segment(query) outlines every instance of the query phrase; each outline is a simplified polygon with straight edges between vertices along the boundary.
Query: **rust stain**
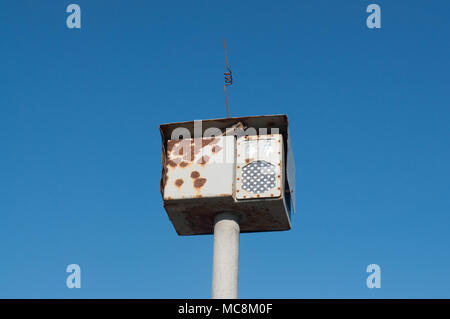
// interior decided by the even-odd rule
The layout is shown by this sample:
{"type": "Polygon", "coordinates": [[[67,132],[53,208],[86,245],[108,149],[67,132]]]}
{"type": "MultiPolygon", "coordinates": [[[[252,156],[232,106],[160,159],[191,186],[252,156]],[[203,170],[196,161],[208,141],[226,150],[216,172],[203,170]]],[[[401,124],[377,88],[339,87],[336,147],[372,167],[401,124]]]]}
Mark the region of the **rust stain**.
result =
{"type": "Polygon", "coordinates": [[[171,152],[174,146],[182,140],[169,140],[167,143],[167,151],[170,152],[171,152]]]}
{"type": "Polygon", "coordinates": [[[175,184],[178,188],[181,187],[184,182],[183,179],[177,179],[175,182],[175,184]]]}
{"type": "Polygon", "coordinates": [[[180,167],[184,168],[185,167],[189,165],[189,163],[183,161],[183,162],[180,163],[180,167]]]}
{"type": "Polygon", "coordinates": [[[173,160],[168,160],[168,162],[167,162],[169,166],[174,167],[175,167],[182,161],[179,159],[175,159],[173,160]]]}
{"type": "Polygon", "coordinates": [[[194,186],[195,188],[199,188],[203,187],[207,180],[204,178],[198,178],[197,179],[196,178],[194,182],[194,186]]]}
{"type": "Polygon", "coordinates": [[[205,165],[209,160],[209,156],[205,155],[203,156],[199,159],[197,163],[203,165],[205,165]]]}
{"type": "Polygon", "coordinates": [[[255,160],[253,159],[247,159],[246,158],[245,163],[248,164],[253,161],[255,160]]]}
{"type": "Polygon", "coordinates": [[[199,177],[200,177],[200,173],[197,171],[193,171],[190,175],[191,178],[195,179],[199,177]]]}
{"type": "Polygon", "coordinates": [[[202,147],[204,147],[216,140],[216,138],[214,137],[210,138],[203,138],[202,141],[202,147]]]}
{"type": "Polygon", "coordinates": [[[214,147],[213,145],[212,152],[215,153],[219,152],[219,151],[223,148],[217,145],[215,145],[214,147]]]}
{"type": "Polygon", "coordinates": [[[180,156],[183,152],[183,149],[189,145],[189,141],[187,140],[169,140],[168,142],[167,153],[172,154],[180,154],[180,156]]]}

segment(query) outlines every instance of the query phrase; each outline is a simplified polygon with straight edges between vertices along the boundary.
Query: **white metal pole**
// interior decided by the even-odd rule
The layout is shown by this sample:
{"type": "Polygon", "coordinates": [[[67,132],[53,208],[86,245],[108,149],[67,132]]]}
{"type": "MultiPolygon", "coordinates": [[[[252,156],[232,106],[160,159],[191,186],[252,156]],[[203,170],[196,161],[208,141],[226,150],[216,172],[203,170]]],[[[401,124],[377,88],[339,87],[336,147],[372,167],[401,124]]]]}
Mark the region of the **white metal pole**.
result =
{"type": "Polygon", "coordinates": [[[231,213],[223,213],[216,216],[215,220],[214,233],[213,271],[212,286],[212,299],[236,299],[238,295],[238,270],[240,229],[237,216],[231,213]]]}

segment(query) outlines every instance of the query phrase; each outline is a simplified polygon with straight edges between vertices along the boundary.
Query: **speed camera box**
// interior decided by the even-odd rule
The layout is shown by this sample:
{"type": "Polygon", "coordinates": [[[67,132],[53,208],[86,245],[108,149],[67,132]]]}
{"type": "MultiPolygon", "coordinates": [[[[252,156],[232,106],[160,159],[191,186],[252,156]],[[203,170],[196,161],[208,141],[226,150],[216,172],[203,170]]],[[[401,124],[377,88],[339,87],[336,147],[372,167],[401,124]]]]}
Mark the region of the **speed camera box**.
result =
{"type": "Polygon", "coordinates": [[[245,117],[175,123],[160,125],[162,140],[162,166],[161,191],[165,209],[176,230],[179,235],[213,234],[214,218],[219,213],[230,212],[238,216],[241,232],[252,232],[286,230],[291,228],[291,211],[295,203],[295,170],[288,132],[288,121],[285,115],[245,117]]]}

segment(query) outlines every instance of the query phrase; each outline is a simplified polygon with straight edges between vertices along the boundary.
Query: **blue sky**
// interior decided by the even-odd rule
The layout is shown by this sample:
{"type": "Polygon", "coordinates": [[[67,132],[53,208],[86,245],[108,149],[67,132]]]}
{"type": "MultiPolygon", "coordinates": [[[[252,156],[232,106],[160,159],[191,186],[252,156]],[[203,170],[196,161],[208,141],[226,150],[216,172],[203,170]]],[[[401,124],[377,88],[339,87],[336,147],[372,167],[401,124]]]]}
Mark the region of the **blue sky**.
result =
{"type": "Polygon", "coordinates": [[[239,294],[240,298],[450,298],[450,129],[450,33],[450,1],[226,1],[22,1],[1,0],[0,13],[0,298],[210,298],[213,236],[178,237],[163,208],[159,190],[161,167],[161,143],[158,127],[160,123],[226,117],[223,96],[224,61],[222,39],[226,37],[234,81],[229,93],[231,116],[241,116],[285,113],[289,116],[297,173],[297,211],[291,232],[247,234],[241,235],[239,294]],[[82,11],[82,28],[78,30],[66,28],[66,5],[78,3],[82,11]],[[82,269],[82,289],[66,288],[66,266],[76,262],[82,269]],[[371,2],[381,5],[382,29],[366,28],[366,8],[371,2]],[[381,289],[366,288],[366,266],[373,263],[381,265],[381,289]]]}

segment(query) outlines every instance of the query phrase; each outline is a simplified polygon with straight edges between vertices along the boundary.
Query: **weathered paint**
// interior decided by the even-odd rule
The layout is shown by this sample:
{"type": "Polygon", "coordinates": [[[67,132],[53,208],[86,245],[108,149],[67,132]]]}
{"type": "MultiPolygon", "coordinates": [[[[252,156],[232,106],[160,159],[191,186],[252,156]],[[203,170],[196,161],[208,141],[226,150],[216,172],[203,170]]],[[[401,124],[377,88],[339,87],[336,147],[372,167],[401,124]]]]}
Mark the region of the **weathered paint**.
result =
{"type": "Polygon", "coordinates": [[[212,197],[220,195],[233,196],[234,162],[225,160],[224,153],[226,151],[231,153],[230,157],[234,159],[235,147],[235,141],[233,136],[226,137],[221,135],[220,137],[187,139],[184,140],[168,141],[170,151],[167,154],[167,164],[165,168],[166,178],[176,181],[181,179],[185,183],[179,184],[164,183],[164,200],[168,200],[168,196],[173,200],[185,198],[191,198],[212,197]]]}

